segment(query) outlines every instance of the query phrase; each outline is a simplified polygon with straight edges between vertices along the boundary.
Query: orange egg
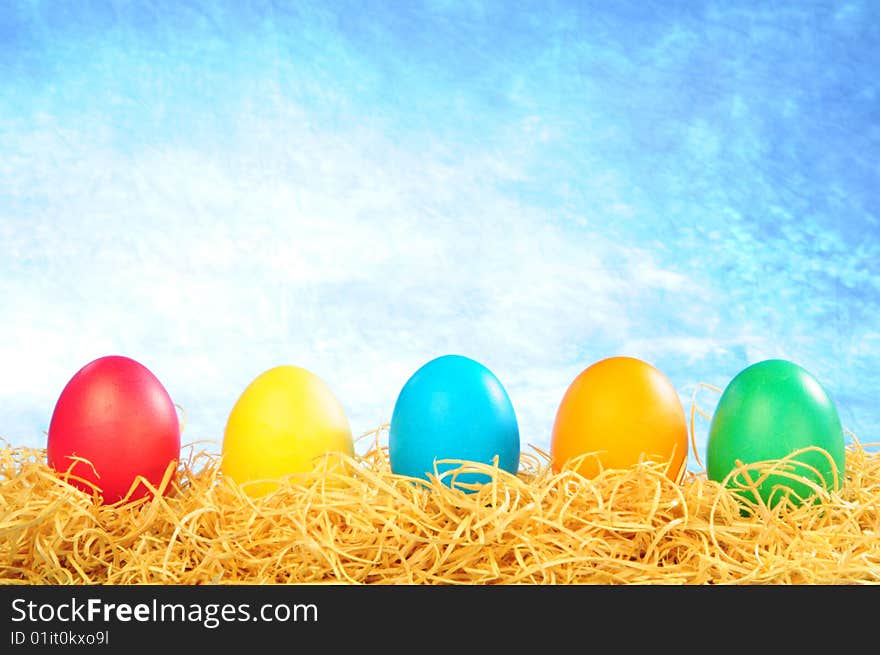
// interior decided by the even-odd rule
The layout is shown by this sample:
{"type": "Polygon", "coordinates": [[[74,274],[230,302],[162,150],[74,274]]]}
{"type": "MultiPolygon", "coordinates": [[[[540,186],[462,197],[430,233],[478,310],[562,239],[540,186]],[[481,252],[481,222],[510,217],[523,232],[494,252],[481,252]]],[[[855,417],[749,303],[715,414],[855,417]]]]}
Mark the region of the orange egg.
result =
{"type": "Polygon", "coordinates": [[[677,482],[685,470],[688,447],[688,431],[684,410],[674,387],[666,377],[650,364],[636,358],[617,356],[598,361],[582,371],[569,386],[558,408],[551,437],[551,466],[557,473],[572,459],[580,457],[576,470],[585,477],[594,478],[601,470],[628,468],[642,461],[667,463],[666,475],[677,482]]]}

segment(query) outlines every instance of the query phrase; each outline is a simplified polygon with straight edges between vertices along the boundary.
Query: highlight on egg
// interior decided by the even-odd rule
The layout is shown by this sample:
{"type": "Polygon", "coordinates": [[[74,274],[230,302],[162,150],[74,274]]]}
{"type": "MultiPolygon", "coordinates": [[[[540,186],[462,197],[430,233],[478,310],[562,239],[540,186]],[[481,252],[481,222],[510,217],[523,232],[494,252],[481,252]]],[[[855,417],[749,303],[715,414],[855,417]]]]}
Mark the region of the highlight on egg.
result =
{"type": "Polygon", "coordinates": [[[629,468],[643,461],[664,464],[667,477],[678,482],[686,470],[688,451],[688,430],[684,409],[674,386],[656,367],[638,358],[614,356],[596,362],[579,373],[566,390],[558,408],[552,428],[550,452],[552,469],[557,472],[571,466],[583,477],[594,478],[604,470],[629,468]]]}
{"type": "Polygon", "coordinates": [[[427,480],[436,475],[448,486],[469,492],[489,480],[488,475],[472,471],[447,473],[470,462],[491,465],[512,474],[517,474],[520,458],[520,432],[513,405],[503,385],[493,372],[481,363],[463,355],[447,354],[436,358],[424,364],[407,380],[396,399],[390,424],[388,440],[390,465],[393,473],[427,480]]]}
{"type": "Polygon", "coordinates": [[[711,420],[707,441],[707,475],[710,480],[726,483],[746,505],[760,501],[772,507],[787,498],[797,507],[812,497],[814,503],[821,500],[820,490],[830,492],[842,488],[845,468],[845,437],[835,404],[820,382],[802,366],[784,359],[769,359],[747,366],[732,379],[722,393],[711,420]]]}
{"type": "Polygon", "coordinates": [[[221,457],[221,472],[251,496],[263,496],[277,489],[282,479],[294,476],[301,478],[329,473],[346,474],[345,460],[354,456],[353,438],[348,418],[342,405],[324,380],[301,366],[282,365],[270,369],[257,376],[240,395],[229,414],[224,433],[221,457]]]}
{"type": "Polygon", "coordinates": [[[66,383],[54,407],[47,438],[47,464],[74,486],[89,494],[95,494],[105,504],[136,500],[152,493],[150,486],[167,494],[177,473],[176,468],[180,458],[180,420],[170,395],[153,373],[141,363],[125,356],[111,355],[96,359],[83,367],[66,383]]]}

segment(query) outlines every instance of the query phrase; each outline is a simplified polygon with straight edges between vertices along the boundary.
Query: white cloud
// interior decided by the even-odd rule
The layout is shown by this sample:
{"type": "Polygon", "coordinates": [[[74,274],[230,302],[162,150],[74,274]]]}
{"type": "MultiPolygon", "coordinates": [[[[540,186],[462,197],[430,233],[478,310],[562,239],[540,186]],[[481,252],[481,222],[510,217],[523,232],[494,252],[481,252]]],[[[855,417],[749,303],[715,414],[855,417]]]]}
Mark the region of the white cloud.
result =
{"type": "Polygon", "coordinates": [[[497,180],[525,176],[514,161],[502,161],[478,152],[452,165],[371,135],[319,133],[294,125],[282,126],[256,143],[231,143],[223,158],[168,144],[125,153],[98,147],[85,132],[18,134],[16,155],[27,164],[8,172],[5,187],[30,190],[19,205],[24,215],[5,219],[2,255],[15,272],[19,319],[0,324],[0,357],[23,371],[3,391],[27,394],[48,412],[60,389],[57,384],[96,356],[123,351],[151,366],[186,409],[192,438],[216,438],[234,399],[255,374],[280,363],[304,365],[325,378],[351,413],[355,431],[367,430],[388,417],[400,386],[426,360],[446,352],[463,352],[494,366],[503,382],[517,392],[525,431],[545,435],[548,413],[566,384],[579,343],[625,332],[631,285],[640,281],[678,291],[682,277],[596,233],[570,232],[563,219],[523,206],[496,189],[497,180]],[[608,261],[632,262],[631,269],[609,268],[608,261]]]}

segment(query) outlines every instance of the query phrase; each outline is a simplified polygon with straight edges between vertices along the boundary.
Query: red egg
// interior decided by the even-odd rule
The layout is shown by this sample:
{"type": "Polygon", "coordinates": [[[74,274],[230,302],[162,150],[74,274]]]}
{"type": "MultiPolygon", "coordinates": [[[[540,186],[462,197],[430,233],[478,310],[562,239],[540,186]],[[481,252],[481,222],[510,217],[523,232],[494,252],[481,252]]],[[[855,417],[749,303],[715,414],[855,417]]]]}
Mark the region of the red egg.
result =
{"type": "MultiPolygon", "coordinates": [[[[80,369],[65,386],[55,406],[48,433],[47,452],[49,466],[61,474],[71,473],[68,482],[91,494],[97,487],[104,503],[110,504],[124,499],[139,475],[158,488],[170,464],[180,460],[180,422],[174,403],[164,387],[151,371],[133,359],[113,355],[99,358],[80,369]],[[88,459],[89,464],[72,458],[88,459]],[[88,482],[76,480],[73,475],[88,482]]],[[[149,494],[149,488],[140,481],[130,494],[129,501],[149,494]]]]}

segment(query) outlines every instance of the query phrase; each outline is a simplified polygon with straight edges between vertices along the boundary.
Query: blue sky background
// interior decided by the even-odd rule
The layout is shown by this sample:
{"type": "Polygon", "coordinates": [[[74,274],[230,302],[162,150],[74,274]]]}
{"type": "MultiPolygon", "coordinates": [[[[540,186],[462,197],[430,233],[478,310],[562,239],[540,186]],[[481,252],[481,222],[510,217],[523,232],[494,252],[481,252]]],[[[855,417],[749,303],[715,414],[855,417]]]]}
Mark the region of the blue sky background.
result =
{"type": "MultiPolygon", "coordinates": [[[[57,395],[79,367],[104,354],[126,354],[149,366],[188,415],[183,441],[220,440],[231,405],[254,376],[279,363],[305,366],[326,380],[345,406],[356,434],[388,421],[399,389],[420,365],[439,354],[463,353],[489,366],[505,385],[517,410],[524,444],[547,448],[556,407],[571,380],[593,361],[619,353],[647,359],[670,377],[688,410],[692,391],[700,381],[721,387],[750,362],[785,357],[806,366],[830,390],[845,426],[866,443],[880,440],[877,394],[880,378],[880,4],[869,2],[568,2],[48,2],[0,2],[0,388],[0,436],[15,444],[42,445],[57,395]]],[[[706,421],[696,435],[704,462],[706,421]]]]}

